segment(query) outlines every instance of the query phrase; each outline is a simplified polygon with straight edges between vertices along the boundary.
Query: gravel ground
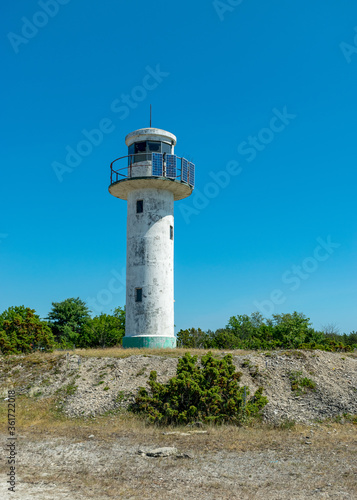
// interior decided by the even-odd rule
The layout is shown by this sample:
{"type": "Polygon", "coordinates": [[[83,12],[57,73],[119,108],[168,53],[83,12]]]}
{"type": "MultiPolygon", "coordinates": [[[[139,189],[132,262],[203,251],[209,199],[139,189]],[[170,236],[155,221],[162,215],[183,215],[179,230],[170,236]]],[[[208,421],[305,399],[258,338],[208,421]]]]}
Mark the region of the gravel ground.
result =
{"type": "MultiPolygon", "coordinates": [[[[357,414],[357,356],[343,353],[332,353],[317,351],[287,351],[268,353],[252,353],[232,356],[237,370],[243,373],[241,383],[248,386],[252,393],[260,386],[264,386],[264,394],[270,402],[264,409],[265,422],[276,423],[286,420],[293,420],[299,423],[307,423],[334,417],[343,413],[357,414]],[[291,389],[290,374],[297,371],[317,384],[316,388],[299,395],[291,389]]],[[[125,358],[95,358],[76,355],[69,355],[67,359],[64,355],[50,370],[34,372],[30,378],[27,368],[20,360],[1,380],[4,395],[8,387],[16,382],[18,392],[40,397],[50,396],[63,390],[62,407],[68,417],[89,416],[96,416],[111,410],[127,407],[129,402],[133,400],[139,386],[145,386],[151,369],[158,372],[158,381],[165,382],[176,373],[177,358],[138,355],[125,358]]]]}
{"type": "Polygon", "coordinates": [[[292,500],[309,499],[357,499],[357,467],[356,462],[357,442],[355,430],[351,429],[349,437],[338,438],[338,431],[334,430],[333,442],[325,429],[308,430],[308,441],[304,432],[285,433],[285,437],[267,447],[233,451],[221,449],[213,450],[209,447],[210,434],[155,436],[114,436],[108,441],[96,436],[83,435],[75,438],[46,436],[41,433],[21,435],[18,442],[19,455],[16,494],[6,494],[4,474],[0,480],[0,498],[38,499],[42,500],[65,499],[158,499],[257,499],[292,500]],[[138,448],[149,450],[162,441],[177,447],[180,452],[188,454],[191,458],[152,458],[138,454],[138,448]]]}

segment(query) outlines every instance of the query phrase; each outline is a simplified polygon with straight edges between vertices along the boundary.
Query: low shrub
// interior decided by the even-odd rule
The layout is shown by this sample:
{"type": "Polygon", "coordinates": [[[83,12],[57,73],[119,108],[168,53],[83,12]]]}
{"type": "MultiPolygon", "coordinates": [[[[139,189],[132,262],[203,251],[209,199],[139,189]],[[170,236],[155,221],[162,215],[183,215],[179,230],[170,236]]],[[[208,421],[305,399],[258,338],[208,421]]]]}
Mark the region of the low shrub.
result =
{"type": "Polygon", "coordinates": [[[197,356],[192,356],[188,353],[179,359],[176,376],[172,378],[165,384],[158,383],[156,371],[151,371],[148,383],[151,394],[144,388],[140,388],[134,403],[129,407],[132,411],[145,415],[150,422],[158,424],[186,424],[196,422],[228,423],[239,425],[259,417],[262,409],[268,402],[262,394],[263,388],[258,389],[253,396],[249,397],[249,390],[245,387],[240,387],[239,383],[242,373],[236,372],[230,353],[222,359],[215,359],[210,352],[201,358],[201,365],[197,364],[197,356]]]}

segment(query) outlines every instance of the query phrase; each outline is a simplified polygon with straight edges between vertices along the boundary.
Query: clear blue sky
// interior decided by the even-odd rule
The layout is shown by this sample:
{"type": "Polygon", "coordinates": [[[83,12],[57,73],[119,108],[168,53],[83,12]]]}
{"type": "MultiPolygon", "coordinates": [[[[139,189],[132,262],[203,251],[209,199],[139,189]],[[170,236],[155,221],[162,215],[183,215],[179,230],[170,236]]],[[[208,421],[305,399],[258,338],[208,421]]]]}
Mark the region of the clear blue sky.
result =
{"type": "Polygon", "coordinates": [[[306,0],[291,2],[274,0],[149,2],[143,0],[90,2],[70,0],[19,1],[3,4],[0,52],[2,63],[1,94],[2,98],[0,211],[0,310],[24,303],[45,318],[53,302],[76,296],[91,302],[94,313],[125,305],[125,287],[126,203],[108,195],[109,163],[115,158],[126,154],[125,134],[149,124],[149,104],[153,104],[153,126],[173,132],[178,138],[176,153],[196,163],[196,192],[187,200],[175,203],[175,321],[177,329],[194,326],[205,329],[225,326],[230,316],[261,310],[268,315],[296,310],[310,317],[315,328],[334,322],[343,333],[357,330],[356,301],[357,61],[357,5],[354,1],[306,0]],[[100,127],[105,131],[102,138],[95,136],[91,152],[85,149],[83,129],[89,132],[100,127]],[[66,163],[67,147],[83,151],[75,167],[66,163]]]}

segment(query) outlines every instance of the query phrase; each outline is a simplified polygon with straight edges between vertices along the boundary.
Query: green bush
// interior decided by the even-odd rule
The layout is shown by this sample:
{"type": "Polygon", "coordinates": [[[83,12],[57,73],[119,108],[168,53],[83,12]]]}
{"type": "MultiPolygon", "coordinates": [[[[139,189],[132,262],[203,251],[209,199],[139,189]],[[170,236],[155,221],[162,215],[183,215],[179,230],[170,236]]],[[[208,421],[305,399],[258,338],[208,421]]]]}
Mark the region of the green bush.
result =
{"type": "Polygon", "coordinates": [[[249,398],[249,389],[238,386],[242,374],[235,371],[231,354],[226,355],[223,359],[215,359],[210,351],[207,355],[202,356],[201,366],[197,364],[197,356],[192,356],[188,353],[178,360],[177,374],[165,384],[158,383],[156,371],[151,371],[148,383],[151,391],[150,395],[145,388],[140,388],[136,398],[130,409],[135,412],[146,415],[149,421],[153,423],[166,425],[171,424],[186,424],[198,421],[204,422],[241,424],[260,416],[261,409],[267,404],[267,399],[262,396],[262,388],[258,389],[253,396],[249,398]]]}
{"type": "Polygon", "coordinates": [[[47,351],[53,350],[55,343],[51,330],[44,321],[41,321],[39,316],[35,314],[35,310],[20,305],[15,307],[10,307],[0,315],[0,352],[3,354],[13,354],[28,353],[36,349],[47,351]]]}

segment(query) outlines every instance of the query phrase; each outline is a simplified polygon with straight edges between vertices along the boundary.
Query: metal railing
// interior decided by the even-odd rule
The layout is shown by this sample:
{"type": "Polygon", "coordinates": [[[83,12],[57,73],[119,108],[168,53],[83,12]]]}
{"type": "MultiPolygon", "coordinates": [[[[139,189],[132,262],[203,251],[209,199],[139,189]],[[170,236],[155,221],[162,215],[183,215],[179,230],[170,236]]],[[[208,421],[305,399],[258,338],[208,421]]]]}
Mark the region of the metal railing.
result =
{"type": "Polygon", "coordinates": [[[120,157],[112,161],[110,165],[111,172],[110,179],[110,183],[112,184],[122,180],[138,177],[138,175],[133,175],[134,169],[146,167],[151,168],[151,175],[144,175],[150,177],[165,177],[173,180],[177,180],[194,187],[195,170],[195,166],[185,158],[174,155],[168,155],[165,153],[146,153],[140,153],[132,154],[120,157]],[[128,158],[128,164],[124,167],[116,169],[112,166],[117,162],[128,158]],[[170,158],[175,158],[175,169],[169,168],[166,159],[170,158]],[[159,172],[154,170],[154,163],[153,159],[159,159],[159,172]],[[146,159],[138,161],[138,157],[144,157],[146,159]],[[161,169],[160,157],[162,157],[162,172],[161,169]],[[143,165],[143,163],[148,163],[147,165],[143,165]]]}

